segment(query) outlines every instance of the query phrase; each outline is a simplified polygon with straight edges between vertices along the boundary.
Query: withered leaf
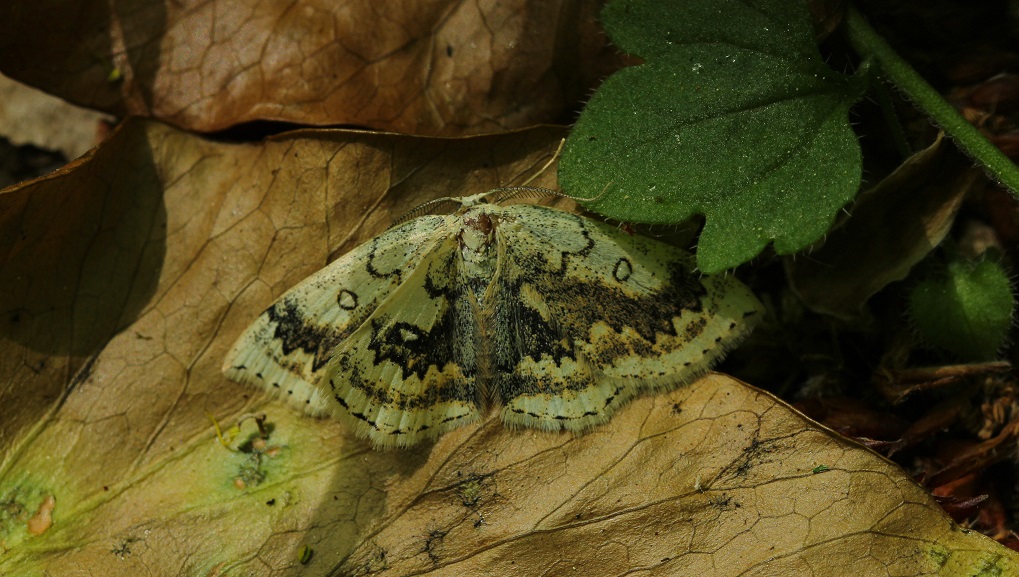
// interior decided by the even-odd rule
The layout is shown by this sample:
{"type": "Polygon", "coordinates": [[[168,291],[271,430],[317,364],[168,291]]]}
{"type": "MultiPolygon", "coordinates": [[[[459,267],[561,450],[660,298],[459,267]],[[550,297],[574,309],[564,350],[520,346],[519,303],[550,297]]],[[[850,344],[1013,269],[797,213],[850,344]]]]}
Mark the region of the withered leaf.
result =
{"type": "Polygon", "coordinates": [[[0,69],[4,74],[80,105],[123,116],[130,114],[155,117],[192,130],[213,131],[254,120],[282,121],[308,125],[356,125],[405,133],[455,135],[497,131],[553,121],[587,95],[599,79],[619,65],[619,55],[606,41],[597,24],[598,0],[564,1],[401,2],[304,0],[294,3],[261,2],[242,7],[222,0],[173,2],[144,0],[81,3],[62,0],[42,0],[35,2],[9,2],[0,7],[0,69]]]}
{"type": "MultiPolygon", "coordinates": [[[[223,378],[218,371],[226,349],[246,324],[293,283],[385,227],[391,218],[427,198],[473,193],[526,180],[551,158],[564,131],[552,127],[458,141],[339,131],[297,131],[260,144],[228,144],[205,140],[137,119],[124,124],[100,149],[55,175],[0,192],[0,514],[0,574],[30,574],[174,575],[543,574],[579,571],[586,575],[792,574],[951,575],[980,566],[1015,572],[1016,556],[983,536],[959,529],[898,467],[800,416],[765,392],[717,374],[670,394],[641,398],[586,436],[507,430],[494,419],[459,430],[418,451],[375,452],[332,420],[311,420],[223,378]],[[236,437],[219,442],[210,416],[226,430],[252,412],[266,419],[244,419],[236,437]]],[[[550,171],[533,184],[552,185],[550,171]]]]}

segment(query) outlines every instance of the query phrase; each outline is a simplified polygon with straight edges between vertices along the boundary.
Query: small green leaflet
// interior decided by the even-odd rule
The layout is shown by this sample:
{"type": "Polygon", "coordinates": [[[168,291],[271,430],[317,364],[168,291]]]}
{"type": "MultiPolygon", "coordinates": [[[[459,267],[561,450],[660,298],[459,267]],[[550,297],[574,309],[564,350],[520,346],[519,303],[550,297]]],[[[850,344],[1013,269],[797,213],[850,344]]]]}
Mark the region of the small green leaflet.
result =
{"type": "Polygon", "coordinates": [[[983,361],[995,359],[1004,342],[1012,325],[1015,303],[1012,285],[1006,272],[994,259],[970,262],[956,254],[951,253],[942,271],[930,271],[911,289],[909,297],[909,316],[915,328],[926,341],[938,348],[946,350],[967,361],[983,361]]]}

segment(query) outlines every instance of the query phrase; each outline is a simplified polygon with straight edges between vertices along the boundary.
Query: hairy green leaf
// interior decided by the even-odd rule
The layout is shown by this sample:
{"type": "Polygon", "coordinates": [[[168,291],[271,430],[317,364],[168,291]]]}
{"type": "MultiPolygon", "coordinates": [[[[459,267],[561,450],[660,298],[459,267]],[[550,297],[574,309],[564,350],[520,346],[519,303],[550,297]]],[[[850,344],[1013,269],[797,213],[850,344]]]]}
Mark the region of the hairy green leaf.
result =
{"type": "Polygon", "coordinates": [[[918,283],[910,293],[910,316],[919,333],[934,346],[951,352],[967,360],[986,360],[994,358],[1003,343],[1011,324],[1015,304],[1011,284],[1001,265],[989,259],[973,264],[955,255],[943,270],[929,275],[918,283]]]}
{"type": "Polygon", "coordinates": [[[677,223],[699,213],[707,216],[698,251],[698,265],[706,272],[716,272],[752,259],[771,241],[780,254],[797,252],[824,234],[838,210],[856,194],[861,172],[860,150],[846,113],[861,92],[863,80],[834,72],[823,63],[814,43],[804,4],[794,0],[651,2],[621,0],[609,4],[602,14],[606,30],[621,49],[645,59],[645,63],[621,71],[609,78],[589,103],[566,143],[559,175],[564,190],[577,197],[597,197],[588,207],[610,218],[633,222],[677,223]]]}

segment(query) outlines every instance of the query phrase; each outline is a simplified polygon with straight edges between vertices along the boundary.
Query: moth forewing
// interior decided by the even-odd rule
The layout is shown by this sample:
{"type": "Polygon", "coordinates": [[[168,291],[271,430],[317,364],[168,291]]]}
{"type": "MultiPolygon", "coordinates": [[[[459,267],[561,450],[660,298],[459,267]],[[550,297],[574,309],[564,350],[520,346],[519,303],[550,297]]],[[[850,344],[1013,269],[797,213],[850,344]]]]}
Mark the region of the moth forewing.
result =
{"type": "Polygon", "coordinates": [[[335,412],[335,401],[329,391],[321,386],[323,371],[335,348],[356,330],[391,295],[441,239],[447,216],[426,216],[389,230],[345,254],[288,290],[262,313],[238,338],[226,356],[222,370],[229,379],[260,388],[316,416],[335,412]]]}

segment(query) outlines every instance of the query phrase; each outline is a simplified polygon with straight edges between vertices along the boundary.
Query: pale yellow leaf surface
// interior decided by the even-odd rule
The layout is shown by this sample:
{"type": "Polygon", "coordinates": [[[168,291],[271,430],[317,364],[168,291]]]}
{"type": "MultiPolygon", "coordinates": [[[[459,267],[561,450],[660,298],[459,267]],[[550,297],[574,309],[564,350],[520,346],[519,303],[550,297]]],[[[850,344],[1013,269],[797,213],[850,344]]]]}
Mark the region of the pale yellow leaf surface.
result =
{"type": "Polygon", "coordinates": [[[311,0],[239,3],[226,0],[128,0],[83,3],[70,0],[41,0],[30,2],[4,2],[0,8],[0,72],[77,104],[118,115],[150,116],[195,131],[215,131],[258,119],[309,125],[350,125],[415,134],[452,135],[499,131],[556,120],[586,97],[601,78],[619,66],[620,55],[606,40],[596,21],[600,1],[481,0],[477,2],[433,1],[311,0]]]}
{"type": "MultiPolygon", "coordinates": [[[[564,131],[553,127],[459,141],[339,131],[301,131],[258,144],[231,144],[207,140],[136,119],[121,126],[97,151],[55,174],[0,193],[0,574],[82,576],[583,574],[588,575],[963,575],[1016,570],[1016,556],[988,539],[959,529],[897,466],[801,417],[772,396],[717,373],[672,393],[638,399],[608,423],[583,436],[507,430],[493,417],[414,450],[377,452],[333,421],[309,419],[219,375],[224,353],[244,327],[288,287],[379,231],[401,212],[430,197],[469,194],[526,181],[551,158],[564,131]],[[265,439],[247,418],[235,438],[230,428],[250,413],[265,414],[265,439]],[[210,414],[225,432],[228,448],[218,441],[210,414]]],[[[532,184],[554,185],[551,169],[532,184]]]]}

